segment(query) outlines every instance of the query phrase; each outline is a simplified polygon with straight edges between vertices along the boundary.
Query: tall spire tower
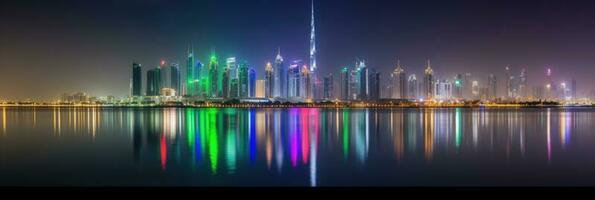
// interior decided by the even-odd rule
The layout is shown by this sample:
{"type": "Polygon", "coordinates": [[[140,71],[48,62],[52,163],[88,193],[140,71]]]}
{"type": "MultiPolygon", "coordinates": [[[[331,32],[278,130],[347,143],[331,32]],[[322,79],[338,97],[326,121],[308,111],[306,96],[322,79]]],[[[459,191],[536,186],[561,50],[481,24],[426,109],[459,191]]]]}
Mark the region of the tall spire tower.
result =
{"type": "Polygon", "coordinates": [[[314,5],[314,0],[312,0],[311,3],[311,25],[310,46],[310,61],[309,74],[312,80],[310,84],[309,83],[307,87],[309,87],[311,92],[308,96],[312,98],[317,99],[320,97],[320,90],[319,92],[320,86],[319,88],[320,82],[318,76],[317,66],[316,59],[316,49],[315,30],[315,26],[314,5]]]}
{"type": "Polygon", "coordinates": [[[317,67],[316,60],[316,50],[315,31],[315,26],[314,7],[314,0],[312,0],[311,15],[311,26],[310,45],[310,70],[311,72],[315,72],[317,67]]]}

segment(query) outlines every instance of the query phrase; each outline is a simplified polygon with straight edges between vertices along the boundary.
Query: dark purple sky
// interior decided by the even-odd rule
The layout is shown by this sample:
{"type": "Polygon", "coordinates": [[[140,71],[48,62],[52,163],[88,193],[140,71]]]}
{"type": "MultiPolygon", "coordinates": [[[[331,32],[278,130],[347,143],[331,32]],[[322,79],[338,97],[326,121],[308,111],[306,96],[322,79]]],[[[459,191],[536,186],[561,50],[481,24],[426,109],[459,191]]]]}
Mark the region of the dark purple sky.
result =
{"type": "MultiPolygon", "coordinates": [[[[118,0],[0,0],[0,99],[47,98],[57,97],[63,92],[85,91],[97,96],[108,95],[124,96],[128,94],[132,60],[138,60],[146,68],[157,65],[160,59],[183,63],[187,46],[191,40],[197,52],[203,61],[213,48],[223,57],[235,56],[250,63],[261,77],[265,61],[272,60],[277,47],[281,47],[285,59],[307,59],[309,30],[309,0],[118,0]]],[[[590,91],[595,83],[595,14],[595,2],[584,0],[549,1],[545,0],[475,0],[471,1],[439,0],[316,0],[319,67],[322,73],[337,73],[341,66],[352,64],[356,58],[366,59],[370,67],[377,68],[387,77],[399,57],[407,72],[421,74],[426,59],[430,57],[438,77],[449,78],[458,73],[471,72],[479,82],[484,82],[489,73],[495,73],[502,84],[505,65],[511,65],[517,74],[522,66],[528,68],[530,85],[541,84],[546,66],[552,66],[556,81],[577,79],[580,93],[590,91]]]]}

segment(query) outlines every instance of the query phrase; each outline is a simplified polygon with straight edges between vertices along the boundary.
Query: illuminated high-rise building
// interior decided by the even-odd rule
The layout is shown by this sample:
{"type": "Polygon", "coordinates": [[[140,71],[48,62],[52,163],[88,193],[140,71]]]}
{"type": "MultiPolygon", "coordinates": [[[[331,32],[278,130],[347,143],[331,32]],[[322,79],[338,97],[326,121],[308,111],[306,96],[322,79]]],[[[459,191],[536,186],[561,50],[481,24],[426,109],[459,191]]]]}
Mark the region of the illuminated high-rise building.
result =
{"type": "Polygon", "coordinates": [[[350,69],[349,80],[349,90],[350,100],[357,100],[360,98],[359,95],[360,80],[359,77],[359,70],[356,63],[355,67],[351,70],[350,69]]]}
{"type": "Polygon", "coordinates": [[[249,83],[248,87],[249,93],[249,97],[255,97],[256,93],[256,73],[254,68],[249,68],[248,73],[249,83]]]}
{"type": "Polygon", "coordinates": [[[253,97],[260,98],[265,98],[266,96],[266,91],[265,80],[263,79],[259,79],[261,80],[256,80],[255,89],[255,96],[253,97]]]}
{"type": "Polygon", "coordinates": [[[396,62],[398,63],[396,68],[391,75],[391,83],[392,91],[391,98],[396,99],[406,99],[408,95],[407,94],[407,78],[406,74],[404,70],[401,66],[400,61],[396,62]]]}
{"type": "Polygon", "coordinates": [[[368,80],[369,81],[368,86],[368,100],[377,101],[380,99],[380,91],[381,86],[380,79],[380,73],[376,72],[376,70],[374,69],[370,69],[369,72],[369,76],[370,76],[368,80]]]}
{"type": "Polygon", "coordinates": [[[131,96],[142,96],[142,65],[138,63],[134,62],[133,64],[132,71],[131,90],[131,96]]]}
{"type": "Polygon", "coordinates": [[[476,100],[480,98],[480,86],[478,81],[472,81],[472,97],[475,101],[476,100]]]}
{"type": "Polygon", "coordinates": [[[180,94],[181,90],[181,75],[179,67],[179,64],[175,63],[172,63],[170,67],[169,74],[170,78],[169,83],[169,88],[170,88],[176,91],[176,94],[180,94]]]}
{"type": "Polygon", "coordinates": [[[234,78],[238,78],[238,67],[236,62],[236,58],[234,57],[230,57],[226,59],[226,68],[228,68],[229,72],[229,74],[230,80],[234,78]]]}
{"type": "Polygon", "coordinates": [[[230,68],[226,67],[223,71],[222,78],[222,93],[221,97],[224,99],[226,99],[230,98],[230,83],[231,85],[230,76],[230,68]]]}
{"type": "Polygon", "coordinates": [[[158,96],[160,93],[162,86],[162,81],[161,68],[157,67],[148,71],[147,72],[146,96],[158,96]]]}
{"type": "Polygon", "coordinates": [[[497,88],[497,80],[495,75],[494,74],[490,74],[488,78],[487,94],[487,98],[490,99],[495,99],[498,97],[497,88]]]}
{"type": "Polygon", "coordinates": [[[245,62],[244,62],[240,64],[238,70],[238,77],[239,75],[238,82],[238,95],[240,98],[244,98],[249,97],[249,71],[248,64],[245,62]]]}
{"type": "Polygon", "coordinates": [[[340,91],[341,99],[342,100],[347,101],[345,100],[350,100],[350,71],[348,67],[344,67],[341,71],[341,77],[340,81],[341,81],[340,85],[341,93],[340,91]]]}
{"type": "Polygon", "coordinates": [[[368,67],[366,66],[365,61],[360,61],[357,65],[359,83],[358,90],[358,100],[368,100],[370,91],[369,83],[370,84],[369,78],[370,78],[368,67]]]}
{"type": "Polygon", "coordinates": [[[423,84],[424,84],[423,89],[424,94],[424,98],[428,100],[433,100],[434,98],[434,73],[431,67],[430,60],[428,60],[427,63],[424,73],[425,74],[423,84]]]}
{"type": "Polygon", "coordinates": [[[408,78],[407,85],[408,89],[408,98],[411,99],[418,99],[419,97],[419,89],[418,91],[419,86],[416,75],[415,74],[411,74],[408,78]]]}
{"type": "Polygon", "coordinates": [[[308,88],[307,98],[313,98],[317,99],[320,92],[320,83],[318,75],[318,71],[317,67],[316,56],[317,51],[316,46],[315,22],[314,7],[314,0],[311,0],[311,22],[310,45],[310,63],[308,71],[309,79],[313,79],[305,86],[308,88]]]}
{"type": "Polygon", "coordinates": [[[463,93],[463,76],[464,78],[463,74],[457,74],[454,81],[453,93],[453,97],[458,99],[462,99],[464,98],[463,93]]]}
{"type": "Polygon", "coordinates": [[[311,87],[312,83],[312,78],[310,72],[310,68],[309,70],[308,66],[304,65],[301,70],[300,72],[301,76],[300,79],[301,79],[299,88],[300,90],[300,97],[303,99],[308,99],[312,98],[313,91],[313,87],[311,87]]]}
{"type": "Polygon", "coordinates": [[[194,55],[194,51],[192,47],[189,47],[187,53],[188,56],[186,66],[186,79],[185,83],[186,87],[185,95],[190,96],[194,96],[198,94],[197,90],[198,88],[198,82],[197,84],[198,78],[198,71],[196,71],[196,64],[194,55]]]}
{"type": "Polygon", "coordinates": [[[195,73],[193,82],[194,86],[194,96],[199,96],[206,97],[207,88],[205,86],[206,81],[206,77],[208,74],[206,71],[203,63],[197,60],[195,63],[194,68],[194,73],[195,73]]]}
{"type": "Polygon", "coordinates": [[[334,97],[334,89],[333,84],[334,86],[333,74],[331,73],[324,77],[323,84],[323,98],[326,99],[333,99],[334,97]]]}
{"type": "MultiPolygon", "coordinates": [[[[223,85],[222,86],[222,91],[224,98],[233,98],[237,97],[237,94],[233,95],[232,92],[232,82],[235,78],[237,83],[238,75],[238,68],[237,64],[236,59],[235,57],[230,57],[226,59],[226,65],[225,67],[228,72],[227,75],[228,76],[226,81],[222,81],[222,84],[224,84],[227,82],[227,90],[223,89],[223,85]]],[[[237,91],[237,90],[238,89],[234,90],[237,91]]]]}
{"type": "Polygon", "coordinates": [[[271,98],[274,97],[275,82],[274,78],[275,74],[272,64],[270,62],[266,64],[265,68],[264,91],[265,95],[263,95],[267,98],[271,98]]]}
{"type": "Polygon", "coordinates": [[[279,49],[276,56],[274,64],[274,68],[273,70],[275,75],[274,78],[274,97],[283,97],[283,98],[287,97],[288,86],[287,75],[288,69],[286,69],[283,57],[281,56],[280,49],[279,49]]]}
{"type": "Polygon", "coordinates": [[[218,97],[220,92],[221,84],[219,70],[219,66],[217,56],[213,53],[210,57],[209,66],[208,64],[209,76],[208,80],[206,83],[209,87],[207,94],[211,97],[218,97]]]}
{"type": "Polygon", "coordinates": [[[442,100],[448,100],[452,98],[452,85],[450,81],[446,80],[437,80],[436,79],[434,89],[435,87],[435,93],[434,95],[435,99],[442,100]]]}
{"type": "Polygon", "coordinates": [[[229,98],[239,98],[239,78],[233,78],[235,79],[231,79],[230,84],[229,94],[229,98]]]}
{"type": "Polygon", "coordinates": [[[300,90],[301,92],[301,75],[302,61],[300,60],[294,60],[290,65],[288,71],[288,76],[287,74],[288,80],[288,97],[293,98],[297,98],[301,97],[300,90]]]}

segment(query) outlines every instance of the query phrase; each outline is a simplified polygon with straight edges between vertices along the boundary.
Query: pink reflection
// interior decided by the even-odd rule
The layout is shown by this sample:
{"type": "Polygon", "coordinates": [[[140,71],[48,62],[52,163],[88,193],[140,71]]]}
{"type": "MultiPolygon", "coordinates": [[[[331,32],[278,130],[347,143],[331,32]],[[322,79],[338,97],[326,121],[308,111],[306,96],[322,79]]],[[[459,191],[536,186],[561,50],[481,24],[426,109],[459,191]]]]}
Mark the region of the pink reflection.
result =
{"type": "Polygon", "coordinates": [[[162,170],[166,168],[167,156],[167,146],[165,134],[163,134],[160,140],[160,154],[162,170]]]}

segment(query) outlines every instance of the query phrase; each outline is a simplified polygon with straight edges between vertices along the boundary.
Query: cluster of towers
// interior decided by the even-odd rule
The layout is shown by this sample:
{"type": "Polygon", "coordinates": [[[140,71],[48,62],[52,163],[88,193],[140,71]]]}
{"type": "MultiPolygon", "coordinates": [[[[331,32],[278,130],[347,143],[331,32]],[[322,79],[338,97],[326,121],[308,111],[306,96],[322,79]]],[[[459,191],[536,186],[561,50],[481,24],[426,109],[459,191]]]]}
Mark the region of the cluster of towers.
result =
{"type": "Polygon", "coordinates": [[[523,68],[517,76],[510,67],[506,67],[503,81],[504,89],[504,94],[499,97],[497,76],[490,73],[485,82],[473,80],[470,73],[456,74],[453,78],[437,79],[428,59],[422,78],[408,73],[398,60],[396,68],[390,73],[390,80],[388,84],[381,84],[381,74],[375,69],[369,68],[364,60],[356,60],[355,65],[342,68],[340,74],[339,92],[335,96],[333,74],[319,77],[316,59],[317,55],[314,13],[314,7],[312,3],[309,63],[305,63],[301,60],[293,60],[286,62],[279,49],[273,63],[269,62],[264,65],[264,77],[257,80],[256,70],[244,61],[240,62],[234,57],[226,58],[222,65],[214,51],[210,56],[206,65],[196,59],[193,47],[189,47],[187,54],[185,81],[182,81],[179,64],[173,63],[168,66],[165,61],[147,72],[146,91],[142,93],[142,66],[134,61],[131,88],[131,96],[183,96],[192,98],[215,99],[224,99],[265,98],[289,101],[328,100],[337,98],[344,101],[376,101],[382,98],[417,100],[454,100],[541,99],[572,98],[576,97],[576,81],[572,81],[570,85],[563,81],[559,86],[551,81],[551,70],[548,69],[546,85],[542,86],[534,86],[531,95],[527,80],[527,71],[523,68]]]}
{"type": "Polygon", "coordinates": [[[146,91],[143,95],[142,88],[142,65],[136,62],[133,63],[132,77],[131,84],[131,95],[133,96],[158,96],[162,95],[167,96],[176,96],[176,91],[180,91],[181,87],[182,88],[180,76],[181,77],[179,65],[175,63],[171,63],[168,67],[165,61],[161,61],[160,65],[154,68],[147,71],[146,86],[145,84],[146,91]]]}
{"type": "Polygon", "coordinates": [[[173,63],[167,70],[164,61],[157,67],[147,72],[146,94],[141,93],[142,83],[142,67],[137,62],[133,63],[133,72],[131,84],[131,96],[178,96],[195,97],[207,99],[231,99],[254,98],[271,98],[301,101],[326,98],[332,97],[332,74],[322,80],[317,75],[316,49],[314,11],[314,6],[312,1],[309,63],[305,64],[300,60],[293,60],[287,65],[279,50],[273,63],[266,63],[264,79],[257,80],[255,69],[249,66],[247,62],[238,62],[235,57],[227,58],[224,65],[220,65],[219,60],[215,53],[212,53],[206,66],[196,59],[193,48],[189,48],[187,53],[186,78],[183,85],[180,81],[179,65],[173,63]]]}

